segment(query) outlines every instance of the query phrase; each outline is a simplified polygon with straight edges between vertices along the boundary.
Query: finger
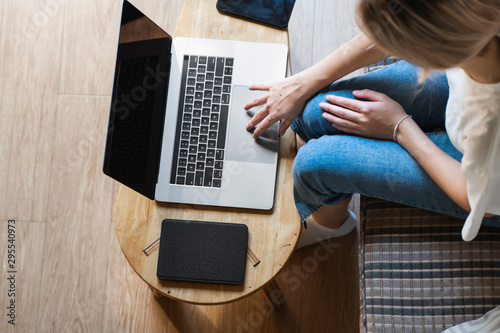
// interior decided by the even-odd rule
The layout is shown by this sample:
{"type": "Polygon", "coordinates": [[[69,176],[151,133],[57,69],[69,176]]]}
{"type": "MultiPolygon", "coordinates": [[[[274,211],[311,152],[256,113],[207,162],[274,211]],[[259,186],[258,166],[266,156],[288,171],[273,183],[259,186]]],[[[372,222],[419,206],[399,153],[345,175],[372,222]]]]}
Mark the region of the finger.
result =
{"type": "Polygon", "coordinates": [[[282,136],[284,135],[286,131],[290,126],[293,122],[295,120],[291,119],[283,119],[280,125],[279,130],[279,135],[282,136]]]}
{"type": "Polygon", "coordinates": [[[268,114],[267,108],[265,107],[264,107],[256,113],[249,122],[246,127],[247,130],[251,130],[253,128],[263,120],[268,114]]]}
{"type": "Polygon", "coordinates": [[[271,87],[270,85],[266,84],[254,84],[249,87],[250,90],[254,90],[269,91],[271,87]]]}
{"type": "Polygon", "coordinates": [[[267,116],[262,120],[255,130],[253,134],[253,136],[255,139],[259,137],[263,132],[275,123],[279,119],[272,119],[271,117],[267,116]]]}
{"type": "Polygon", "coordinates": [[[344,132],[356,134],[360,134],[360,130],[359,124],[354,122],[347,119],[341,118],[329,113],[323,113],[322,117],[332,123],[332,126],[344,132]]]}
{"type": "Polygon", "coordinates": [[[354,90],[353,93],[354,97],[361,99],[364,99],[372,101],[383,101],[386,99],[387,95],[368,89],[364,89],[362,90],[354,90]]]}
{"type": "Polygon", "coordinates": [[[258,97],[248,102],[247,103],[244,107],[245,110],[247,110],[260,105],[266,104],[269,95],[266,94],[266,95],[258,97]]]}
{"type": "Polygon", "coordinates": [[[335,105],[341,106],[345,108],[349,109],[353,111],[359,112],[362,108],[364,102],[354,99],[331,95],[327,95],[326,98],[327,101],[335,105]]]}
{"type": "Polygon", "coordinates": [[[324,111],[329,114],[331,114],[339,118],[340,118],[351,121],[358,122],[360,115],[360,113],[349,108],[332,104],[322,102],[319,106],[324,111]]]}

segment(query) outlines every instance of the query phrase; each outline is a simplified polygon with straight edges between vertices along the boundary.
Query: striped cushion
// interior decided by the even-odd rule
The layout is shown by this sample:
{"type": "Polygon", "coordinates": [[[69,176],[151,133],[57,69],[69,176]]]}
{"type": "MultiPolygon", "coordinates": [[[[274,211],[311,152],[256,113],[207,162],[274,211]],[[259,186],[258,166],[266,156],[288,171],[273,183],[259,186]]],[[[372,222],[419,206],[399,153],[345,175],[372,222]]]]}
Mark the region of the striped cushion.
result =
{"type": "Polygon", "coordinates": [[[370,198],[361,197],[361,227],[360,248],[362,332],[440,332],[455,325],[478,318],[500,304],[500,228],[483,227],[473,242],[464,242],[461,238],[461,229],[464,221],[415,208],[370,198]]]}

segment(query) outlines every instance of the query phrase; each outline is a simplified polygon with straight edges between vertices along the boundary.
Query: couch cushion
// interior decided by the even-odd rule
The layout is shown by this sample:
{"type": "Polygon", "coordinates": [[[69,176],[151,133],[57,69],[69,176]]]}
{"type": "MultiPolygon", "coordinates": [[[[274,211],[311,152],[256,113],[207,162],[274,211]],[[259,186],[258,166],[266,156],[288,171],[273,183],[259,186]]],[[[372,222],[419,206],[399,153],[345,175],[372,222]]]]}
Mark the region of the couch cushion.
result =
{"type": "Polygon", "coordinates": [[[464,221],[423,210],[376,199],[361,197],[360,261],[361,279],[361,332],[440,332],[449,327],[480,317],[500,303],[500,228],[482,227],[478,236],[471,242],[464,242],[461,237],[461,231],[464,221]]]}

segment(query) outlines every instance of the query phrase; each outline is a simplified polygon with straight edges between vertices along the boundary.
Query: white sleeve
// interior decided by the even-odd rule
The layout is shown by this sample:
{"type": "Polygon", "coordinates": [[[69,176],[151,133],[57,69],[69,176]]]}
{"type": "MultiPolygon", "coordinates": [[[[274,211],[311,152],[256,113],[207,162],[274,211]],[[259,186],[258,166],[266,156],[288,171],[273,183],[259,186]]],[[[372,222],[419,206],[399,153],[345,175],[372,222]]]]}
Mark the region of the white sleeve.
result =
{"type": "Polygon", "coordinates": [[[463,141],[464,156],[462,160],[462,170],[467,182],[467,192],[471,211],[464,225],[462,232],[462,236],[464,240],[469,241],[475,237],[480,229],[481,223],[485,213],[500,214],[500,118],[498,117],[487,117],[483,118],[481,124],[474,126],[474,131],[468,131],[468,135],[463,141]]]}

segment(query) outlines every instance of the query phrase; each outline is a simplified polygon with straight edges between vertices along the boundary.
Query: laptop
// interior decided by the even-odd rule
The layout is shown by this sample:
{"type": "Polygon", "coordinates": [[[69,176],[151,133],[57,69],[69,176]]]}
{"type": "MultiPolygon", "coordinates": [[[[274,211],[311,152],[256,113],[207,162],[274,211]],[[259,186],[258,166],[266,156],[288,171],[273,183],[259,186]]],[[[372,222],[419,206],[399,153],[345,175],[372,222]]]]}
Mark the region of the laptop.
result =
{"type": "Polygon", "coordinates": [[[257,140],[244,128],[256,110],[244,111],[244,104],[266,92],[250,91],[248,87],[254,83],[271,83],[285,78],[288,50],[285,45],[275,44],[189,38],[173,38],[128,1],[124,1],[123,7],[103,168],[105,174],[148,198],[163,202],[269,210],[273,208],[277,168],[279,139],[277,122],[257,140]]]}

